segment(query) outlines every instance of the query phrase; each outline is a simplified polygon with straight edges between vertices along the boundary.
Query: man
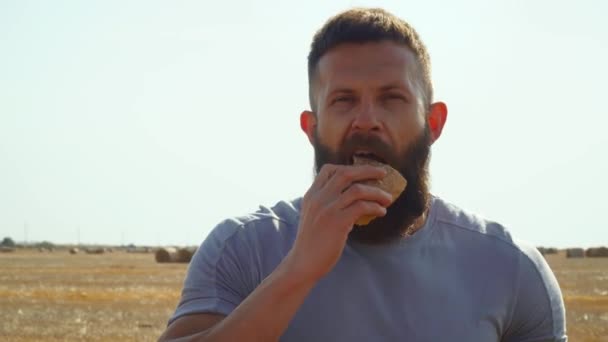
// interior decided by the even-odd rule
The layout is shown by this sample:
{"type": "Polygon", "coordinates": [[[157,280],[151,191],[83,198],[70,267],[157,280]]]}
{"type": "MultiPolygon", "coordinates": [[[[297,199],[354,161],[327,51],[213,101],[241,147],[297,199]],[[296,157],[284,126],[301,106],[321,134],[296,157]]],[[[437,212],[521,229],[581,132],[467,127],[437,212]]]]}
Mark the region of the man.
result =
{"type": "Polygon", "coordinates": [[[219,224],[202,244],[190,265],[179,305],[160,341],[513,341],[566,341],[563,300],[556,279],[540,254],[533,248],[517,243],[501,225],[466,212],[429,193],[428,166],[430,147],[440,136],[448,115],[445,103],[433,102],[429,55],[417,34],[407,23],[380,9],[353,9],[331,18],[314,37],[309,56],[309,82],[311,111],[304,111],[300,118],[301,127],[314,147],[317,175],[303,199],[280,203],[245,217],[230,219],[219,224]],[[390,194],[364,181],[382,179],[386,170],[370,165],[353,165],[354,155],[364,155],[392,166],[407,179],[407,187],[393,204],[390,194]],[[378,216],[366,226],[355,226],[361,216],[378,216]]]}

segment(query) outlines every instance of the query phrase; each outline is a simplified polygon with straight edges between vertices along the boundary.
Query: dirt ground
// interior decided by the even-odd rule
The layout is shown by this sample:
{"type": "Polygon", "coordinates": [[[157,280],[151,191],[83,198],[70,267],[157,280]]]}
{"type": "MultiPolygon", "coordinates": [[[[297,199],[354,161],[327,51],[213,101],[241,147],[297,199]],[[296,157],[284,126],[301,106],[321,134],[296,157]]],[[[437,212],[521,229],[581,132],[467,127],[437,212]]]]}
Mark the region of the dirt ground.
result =
{"type": "MultiPolygon", "coordinates": [[[[187,264],[156,264],[153,254],[137,254],[118,251],[101,255],[89,255],[85,254],[69,255],[67,251],[44,252],[19,250],[13,253],[0,253],[0,340],[18,342],[35,341],[154,341],[161,333],[169,317],[176,306],[187,264]]],[[[569,341],[577,342],[608,342],[608,258],[567,259],[563,254],[546,256],[562,287],[566,303],[569,341]]]]}
{"type": "Polygon", "coordinates": [[[0,340],[17,342],[34,341],[155,341],[164,329],[167,320],[176,306],[187,264],[157,264],[152,253],[138,254],[119,251],[100,255],[79,254],[71,255],[66,251],[55,251],[51,253],[18,250],[13,253],[0,254],[0,340]]]}

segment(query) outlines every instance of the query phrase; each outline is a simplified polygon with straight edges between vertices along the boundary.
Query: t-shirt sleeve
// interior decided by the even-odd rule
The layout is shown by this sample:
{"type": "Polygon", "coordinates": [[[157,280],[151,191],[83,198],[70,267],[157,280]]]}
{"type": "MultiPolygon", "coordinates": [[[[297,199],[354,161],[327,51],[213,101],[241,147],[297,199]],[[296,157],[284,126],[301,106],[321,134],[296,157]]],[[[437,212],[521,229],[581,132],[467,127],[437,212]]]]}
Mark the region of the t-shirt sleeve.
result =
{"type": "Polygon", "coordinates": [[[552,271],[542,255],[534,247],[528,247],[519,257],[519,269],[516,283],[517,287],[511,321],[504,336],[503,341],[508,342],[567,342],[565,319],[565,312],[563,298],[557,281],[552,271]]]}
{"type": "Polygon", "coordinates": [[[248,250],[246,242],[241,233],[242,227],[239,222],[232,220],[226,220],[215,227],[197,250],[189,266],[185,279],[180,301],[175,312],[168,322],[169,325],[178,318],[187,315],[199,313],[212,313],[228,315],[246,298],[253,289],[252,282],[252,267],[249,263],[248,250]]]}

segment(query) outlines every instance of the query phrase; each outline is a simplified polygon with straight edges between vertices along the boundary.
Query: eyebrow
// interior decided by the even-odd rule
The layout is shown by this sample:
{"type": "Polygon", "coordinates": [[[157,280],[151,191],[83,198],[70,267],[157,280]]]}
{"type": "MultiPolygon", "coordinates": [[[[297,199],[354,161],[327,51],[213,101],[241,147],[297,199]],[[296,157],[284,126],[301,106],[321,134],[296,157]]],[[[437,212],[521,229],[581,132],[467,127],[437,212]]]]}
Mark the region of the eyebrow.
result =
{"type": "Polygon", "coordinates": [[[351,94],[356,92],[352,89],[350,88],[346,88],[342,87],[333,90],[328,94],[331,95],[339,93],[347,93],[351,94]]]}
{"type": "Polygon", "coordinates": [[[408,96],[412,96],[412,92],[409,88],[407,84],[395,83],[390,83],[390,84],[380,87],[380,91],[384,92],[392,90],[398,90],[405,91],[405,92],[408,96]]]}
{"type": "MultiPolygon", "coordinates": [[[[388,92],[393,90],[397,90],[405,92],[406,97],[411,99],[416,97],[413,92],[407,83],[403,83],[398,81],[394,81],[384,85],[379,88],[379,92],[388,92]]],[[[331,91],[327,94],[327,98],[330,98],[339,94],[346,94],[351,95],[357,93],[354,89],[343,86],[339,86],[339,87],[331,91]]]]}
{"type": "MultiPolygon", "coordinates": [[[[400,90],[405,91],[408,95],[412,95],[412,93],[408,86],[403,84],[397,83],[390,83],[379,88],[380,92],[384,92],[392,90],[400,90]]],[[[333,90],[329,93],[330,96],[338,93],[342,93],[351,94],[357,92],[351,88],[344,87],[340,87],[333,90]]]]}

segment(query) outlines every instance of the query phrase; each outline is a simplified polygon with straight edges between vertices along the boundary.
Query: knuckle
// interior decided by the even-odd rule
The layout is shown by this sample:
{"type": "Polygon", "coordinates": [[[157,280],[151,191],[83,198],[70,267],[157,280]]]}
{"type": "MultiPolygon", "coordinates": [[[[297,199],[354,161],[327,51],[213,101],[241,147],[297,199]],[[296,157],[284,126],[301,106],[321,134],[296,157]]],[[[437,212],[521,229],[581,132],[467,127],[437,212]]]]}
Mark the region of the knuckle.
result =
{"type": "Polygon", "coordinates": [[[371,203],[367,201],[360,201],[359,204],[360,209],[367,211],[371,209],[373,207],[372,203],[371,203]]]}
{"type": "Polygon", "coordinates": [[[354,177],[353,170],[349,169],[343,168],[340,173],[340,175],[341,181],[345,182],[349,182],[353,180],[354,177]]]}
{"type": "Polygon", "coordinates": [[[350,185],[349,191],[350,191],[352,195],[359,197],[366,193],[365,188],[362,184],[357,183],[350,185]]]}
{"type": "Polygon", "coordinates": [[[380,205],[374,202],[366,201],[362,201],[362,204],[361,209],[367,213],[377,213],[381,211],[380,205]]]}
{"type": "Polygon", "coordinates": [[[335,171],[336,167],[336,165],[327,163],[321,167],[320,173],[329,174],[335,171]]]}

